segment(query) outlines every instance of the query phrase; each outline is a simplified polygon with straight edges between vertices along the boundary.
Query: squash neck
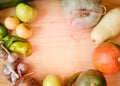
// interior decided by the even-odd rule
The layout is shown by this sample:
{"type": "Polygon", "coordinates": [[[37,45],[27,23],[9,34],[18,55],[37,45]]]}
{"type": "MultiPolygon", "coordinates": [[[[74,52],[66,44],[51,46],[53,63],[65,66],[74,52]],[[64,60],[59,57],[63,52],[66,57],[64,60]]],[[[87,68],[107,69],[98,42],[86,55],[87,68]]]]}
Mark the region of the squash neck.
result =
{"type": "Polygon", "coordinates": [[[97,86],[97,84],[95,83],[91,83],[91,85],[89,86],[97,86]]]}

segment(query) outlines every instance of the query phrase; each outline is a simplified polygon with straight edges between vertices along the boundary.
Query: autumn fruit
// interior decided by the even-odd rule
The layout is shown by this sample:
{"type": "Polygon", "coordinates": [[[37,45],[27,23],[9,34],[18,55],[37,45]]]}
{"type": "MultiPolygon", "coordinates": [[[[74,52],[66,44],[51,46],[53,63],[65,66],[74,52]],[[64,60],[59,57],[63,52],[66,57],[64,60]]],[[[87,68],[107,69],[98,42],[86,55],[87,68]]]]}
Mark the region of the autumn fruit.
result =
{"type": "Polygon", "coordinates": [[[93,53],[93,55],[92,62],[95,68],[100,71],[104,73],[105,74],[113,74],[119,71],[120,69],[119,56],[120,58],[120,49],[119,45],[116,44],[111,42],[105,42],[103,43],[96,48],[95,49],[93,53]]]}
{"type": "Polygon", "coordinates": [[[25,23],[23,23],[19,24],[16,28],[16,35],[22,38],[26,38],[24,39],[29,38],[30,38],[32,34],[32,29],[29,24],[25,23]]]}
{"type": "Polygon", "coordinates": [[[81,72],[77,79],[75,83],[75,86],[107,86],[106,80],[104,76],[100,71],[92,69],[91,69],[81,72]]]}
{"type": "Polygon", "coordinates": [[[9,16],[7,17],[6,17],[4,21],[4,25],[5,25],[7,29],[11,30],[15,30],[18,24],[20,24],[20,23],[19,19],[15,16],[9,16]]]}
{"type": "Polygon", "coordinates": [[[16,52],[20,54],[24,54],[22,55],[28,56],[32,54],[32,50],[31,45],[27,42],[23,42],[17,41],[19,42],[14,42],[9,46],[9,50],[15,52],[16,52]]]}
{"type": "Polygon", "coordinates": [[[50,74],[48,75],[47,75],[43,81],[43,85],[41,86],[62,86],[60,78],[56,75],[54,74],[50,74]]]}
{"type": "Polygon", "coordinates": [[[34,20],[35,16],[36,18],[37,12],[36,8],[30,5],[23,3],[21,3],[17,5],[16,8],[16,14],[19,19],[23,22],[32,22],[30,21],[34,20]]]}

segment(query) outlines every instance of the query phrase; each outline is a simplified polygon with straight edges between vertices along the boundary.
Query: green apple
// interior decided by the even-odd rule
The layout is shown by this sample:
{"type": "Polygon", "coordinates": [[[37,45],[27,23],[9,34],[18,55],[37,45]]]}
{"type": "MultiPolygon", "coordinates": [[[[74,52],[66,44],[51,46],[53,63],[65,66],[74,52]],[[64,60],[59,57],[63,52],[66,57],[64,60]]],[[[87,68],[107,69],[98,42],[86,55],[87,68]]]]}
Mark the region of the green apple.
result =
{"type": "Polygon", "coordinates": [[[16,8],[16,14],[19,19],[23,22],[31,22],[36,16],[37,12],[36,8],[30,5],[23,3],[21,3],[17,5],[16,8]]]}

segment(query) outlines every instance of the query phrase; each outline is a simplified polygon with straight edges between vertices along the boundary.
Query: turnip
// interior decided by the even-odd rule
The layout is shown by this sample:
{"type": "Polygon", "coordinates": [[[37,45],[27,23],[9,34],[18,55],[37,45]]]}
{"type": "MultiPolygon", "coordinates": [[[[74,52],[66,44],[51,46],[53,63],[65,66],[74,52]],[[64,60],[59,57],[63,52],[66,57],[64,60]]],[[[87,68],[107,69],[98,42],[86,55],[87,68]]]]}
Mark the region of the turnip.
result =
{"type": "Polygon", "coordinates": [[[114,8],[109,11],[108,12],[101,20],[94,28],[92,32],[91,33],[91,39],[95,44],[99,44],[103,42],[103,41],[107,41],[106,40],[114,37],[120,33],[120,7],[115,7],[117,8],[114,8]]]}
{"type": "Polygon", "coordinates": [[[101,0],[62,0],[62,5],[63,13],[67,21],[70,25],[71,26],[76,29],[80,29],[81,30],[90,28],[96,25],[100,19],[102,15],[103,15],[106,10],[104,6],[102,4],[101,6],[101,2],[100,4],[101,0]]]}

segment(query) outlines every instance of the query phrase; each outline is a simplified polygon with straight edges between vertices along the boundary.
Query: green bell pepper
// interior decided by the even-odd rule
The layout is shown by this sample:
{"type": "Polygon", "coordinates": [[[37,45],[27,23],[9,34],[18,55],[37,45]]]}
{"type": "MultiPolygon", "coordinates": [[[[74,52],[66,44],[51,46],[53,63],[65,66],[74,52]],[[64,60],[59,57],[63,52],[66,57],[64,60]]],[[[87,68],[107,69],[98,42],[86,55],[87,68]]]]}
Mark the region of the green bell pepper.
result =
{"type": "Polygon", "coordinates": [[[3,38],[0,39],[4,41],[4,45],[7,49],[13,42],[19,41],[24,42],[26,42],[26,40],[17,36],[9,35],[8,35],[3,38]]]}
{"type": "Polygon", "coordinates": [[[28,56],[32,54],[32,49],[30,44],[26,42],[14,42],[9,46],[9,50],[12,51],[22,54],[26,56],[28,56]]]}

